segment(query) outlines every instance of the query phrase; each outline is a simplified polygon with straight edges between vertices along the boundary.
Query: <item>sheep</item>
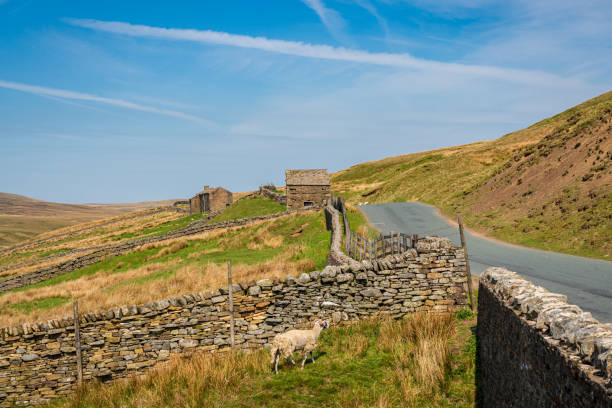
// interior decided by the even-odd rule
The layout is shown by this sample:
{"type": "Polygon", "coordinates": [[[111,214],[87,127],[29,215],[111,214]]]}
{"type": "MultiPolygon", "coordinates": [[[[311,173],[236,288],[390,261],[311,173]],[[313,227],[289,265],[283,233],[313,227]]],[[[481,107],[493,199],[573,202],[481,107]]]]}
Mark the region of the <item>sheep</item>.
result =
{"type": "Polygon", "coordinates": [[[298,349],[303,349],[304,354],[301,369],[303,369],[309,352],[313,364],[314,362],[313,351],[317,345],[317,341],[321,331],[329,327],[329,322],[322,320],[316,320],[313,329],[309,330],[292,330],[276,335],[273,340],[270,351],[271,355],[271,362],[274,366],[275,375],[278,373],[278,362],[281,355],[294,366],[296,362],[291,358],[294,351],[298,349]]]}

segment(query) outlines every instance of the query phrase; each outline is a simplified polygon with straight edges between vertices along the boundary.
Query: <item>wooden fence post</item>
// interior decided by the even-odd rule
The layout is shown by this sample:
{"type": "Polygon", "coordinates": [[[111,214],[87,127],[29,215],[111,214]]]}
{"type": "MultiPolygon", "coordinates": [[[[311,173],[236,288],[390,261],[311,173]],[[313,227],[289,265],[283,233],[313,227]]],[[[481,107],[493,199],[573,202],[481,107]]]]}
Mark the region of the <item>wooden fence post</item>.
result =
{"type": "Polygon", "coordinates": [[[464,236],[464,229],[461,216],[458,216],[458,223],[460,235],[461,243],[462,247],[464,251],[464,255],[466,263],[466,273],[468,282],[468,292],[470,304],[470,309],[473,310],[474,308],[474,302],[472,288],[472,282],[470,266],[469,262],[468,253],[464,236]]]}
{"type": "Polygon", "coordinates": [[[78,302],[76,299],[73,303],[74,319],[75,343],[77,366],[77,375],[78,385],[81,386],[83,382],[83,378],[82,357],[81,352],[80,329],[80,324],[78,310],[78,302]]]}
{"type": "Polygon", "coordinates": [[[395,243],[396,249],[396,255],[400,253],[400,246],[399,248],[400,241],[399,236],[399,232],[397,232],[395,237],[396,245],[395,243]]]}
{"type": "Polygon", "coordinates": [[[386,255],[386,241],[383,236],[382,242],[381,240],[382,244],[382,251],[381,256],[383,259],[386,255]]]}
{"type": "Polygon", "coordinates": [[[362,248],[363,254],[360,260],[368,259],[366,257],[366,243],[365,239],[362,239],[362,248]]]}
{"type": "Polygon", "coordinates": [[[230,343],[233,350],[235,343],[235,333],[234,335],[235,329],[234,315],[233,300],[233,289],[232,285],[231,266],[231,261],[228,261],[227,266],[228,264],[228,288],[229,302],[230,324],[230,343]]]}

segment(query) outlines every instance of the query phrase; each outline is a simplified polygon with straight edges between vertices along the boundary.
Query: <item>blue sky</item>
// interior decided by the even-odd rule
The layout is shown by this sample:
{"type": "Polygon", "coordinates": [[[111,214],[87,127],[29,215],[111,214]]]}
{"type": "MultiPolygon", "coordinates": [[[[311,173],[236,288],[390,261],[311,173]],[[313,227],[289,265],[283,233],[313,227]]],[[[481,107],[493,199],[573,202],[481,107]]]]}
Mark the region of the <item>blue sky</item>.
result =
{"type": "Polygon", "coordinates": [[[327,0],[127,2],[0,0],[0,190],[58,202],[128,202],[190,196],[205,184],[225,186],[233,191],[246,191],[268,182],[283,185],[285,168],[327,168],[334,172],[356,163],[406,153],[496,138],[612,89],[612,1],[592,1],[386,0],[327,0]]]}

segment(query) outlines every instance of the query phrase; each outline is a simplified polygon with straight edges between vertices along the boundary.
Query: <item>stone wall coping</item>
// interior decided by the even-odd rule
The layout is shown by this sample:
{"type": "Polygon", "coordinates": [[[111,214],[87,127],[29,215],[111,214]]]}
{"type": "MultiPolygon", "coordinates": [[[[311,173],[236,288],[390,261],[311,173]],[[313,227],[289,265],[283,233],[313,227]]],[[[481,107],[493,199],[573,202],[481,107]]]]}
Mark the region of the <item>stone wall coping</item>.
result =
{"type": "Polygon", "coordinates": [[[601,323],[592,317],[591,313],[585,312],[579,307],[568,303],[565,295],[553,293],[524,279],[518,274],[504,268],[492,267],[486,270],[480,279],[480,284],[486,285],[495,295],[501,299],[522,318],[530,322],[543,335],[548,336],[575,350],[581,358],[582,362],[601,370],[602,376],[608,380],[609,386],[612,386],[612,323],[601,323]]]}

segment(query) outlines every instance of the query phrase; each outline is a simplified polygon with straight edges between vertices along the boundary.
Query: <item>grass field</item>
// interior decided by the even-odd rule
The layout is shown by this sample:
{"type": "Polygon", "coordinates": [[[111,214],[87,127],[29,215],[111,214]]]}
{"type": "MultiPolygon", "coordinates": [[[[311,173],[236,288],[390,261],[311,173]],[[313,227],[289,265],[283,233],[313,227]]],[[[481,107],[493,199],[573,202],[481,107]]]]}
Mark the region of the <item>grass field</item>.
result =
{"type": "Polygon", "coordinates": [[[612,92],[608,92],[562,113],[495,140],[388,158],[377,161],[360,164],[332,175],[332,191],[348,199],[352,204],[406,201],[420,201],[437,206],[448,216],[463,214],[467,225],[481,232],[506,241],[538,248],[605,259],[612,259],[612,141],[612,92]]]}
{"type": "Polygon", "coordinates": [[[315,352],[316,364],[308,363],[304,370],[285,364],[280,366],[278,375],[272,375],[269,355],[265,349],[250,354],[228,353],[213,355],[198,355],[184,359],[176,358],[166,367],[152,371],[144,378],[116,382],[111,385],[87,384],[72,398],[52,403],[53,407],[74,408],[99,407],[264,407],[473,407],[476,396],[476,340],[472,332],[475,321],[469,314],[461,313],[471,319],[461,320],[450,315],[415,314],[403,320],[363,321],[351,326],[334,327],[322,333],[318,348],[315,352]]]}
{"type": "Polygon", "coordinates": [[[128,298],[130,304],[139,303],[222,286],[225,282],[225,262],[232,260],[234,278],[237,282],[270,277],[298,276],[301,272],[321,269],[325,266],[329,249],[330,233],[326,230],[324,214],[320,211],[288,215],[280,218],[236,228],[221,230],[144,246],[134,252],[105,260],[87,267],[0,295],[0,326],[56,317],[70,312],[70,300],[79,299],[80,308],[85,312],[125,304],[128,298]]]}
{"type": "Polygon", "coordinates": [[[185,226],[194,221],[201,218],[200,214],[189,216],[171,211],[164,211],[160,213],[151,213],[145,212],[142,217],[130,218],[134,213],[112,218],[113,223],[109,225],[103,225],[109,219],[94,223],[82,224],[60,230],[61,233],[76,231],[86,227],[92,227],[84,231],[74,233],[68,236],[59,236],[43,242],[0,254],[0,267],[28,261],[28,263],[20,267],[0,272],[0,277],[12,276],[21,274],[60,262],[70,259],[65,257],[39,262],[38,260],[47,256],[67,252],[74,249],[83,249],[99,245],[116,243],[121,241],[155,235],[161,235],[168,231],[185,226]]]}
{"type": "Polygon", "coordinates": [[[257,196],[243,199],[232,204],[220,214],[211,220],[210,223],[213,223],[238,219],[244,218],[248,218],[273,214],[283,212],[286,210],[285,206],[281,205],[270,199],[257,196]]]}

